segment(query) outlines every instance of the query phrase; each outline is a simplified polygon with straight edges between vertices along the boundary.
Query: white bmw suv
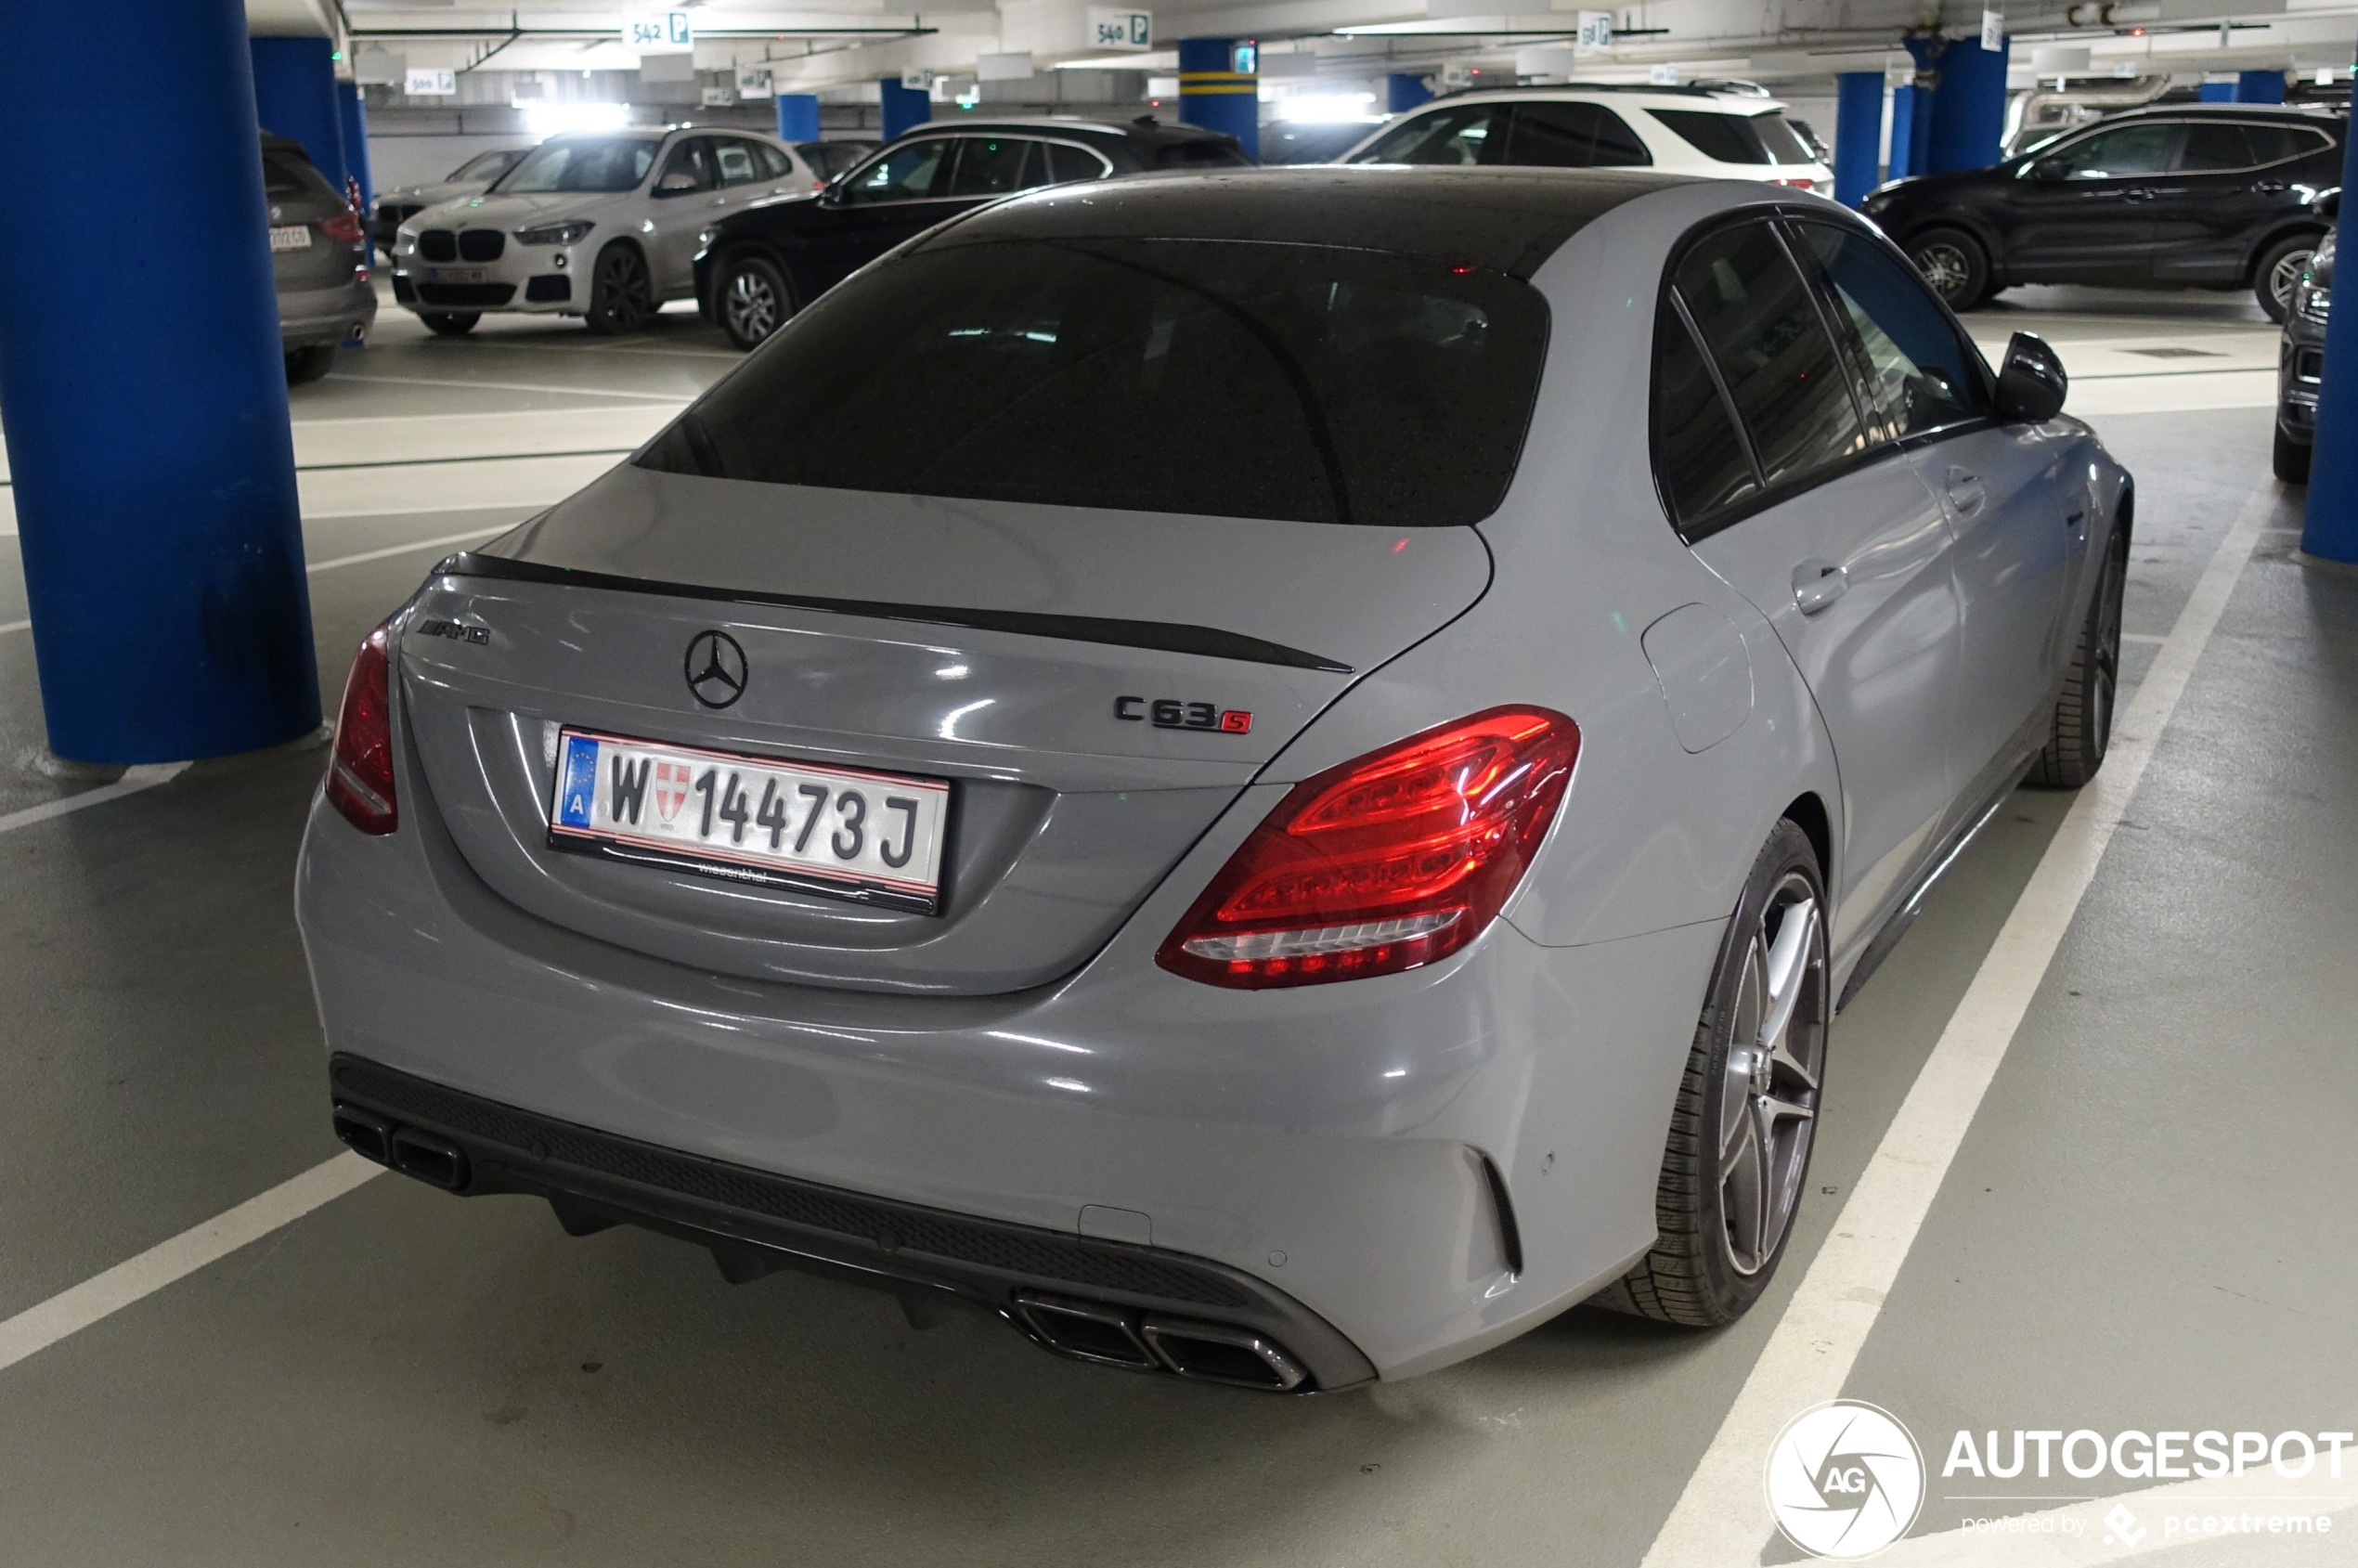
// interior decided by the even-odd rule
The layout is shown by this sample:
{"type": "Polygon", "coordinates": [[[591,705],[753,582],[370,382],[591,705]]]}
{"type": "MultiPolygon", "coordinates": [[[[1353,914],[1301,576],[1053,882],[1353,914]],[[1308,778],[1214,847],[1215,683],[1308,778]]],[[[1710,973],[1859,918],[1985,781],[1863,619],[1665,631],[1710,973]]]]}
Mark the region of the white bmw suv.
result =
{"type": "Polygon", "coordinates": [[[394,247],[393,283],[396,304],[414,311],[435,334],[459,335],[473,330],[485,311],[520,311],[580,316],[594,332],[637,330],[666,301],[693,296],[693,259],[701,234],[722,216],[755,202],[813,195],[826,183],[794,149],[760,133],[713,128],[670,127],[561,135],[543,142],[482,194],[428,207],[402,221],[394,247]]]}
{"type": "Polygon", "coordinates": [[[1784,105],[1752,89],[1706,87],[1627,89],[1581,86],[1483,90],[1449,96],[1386,123],[1336,161],[1346,163],[1604,167],[1649,167],[1666,173],[1762,181],[1831,195],[1833,175],[1805,127],[1784,117],[1784,105]]]}

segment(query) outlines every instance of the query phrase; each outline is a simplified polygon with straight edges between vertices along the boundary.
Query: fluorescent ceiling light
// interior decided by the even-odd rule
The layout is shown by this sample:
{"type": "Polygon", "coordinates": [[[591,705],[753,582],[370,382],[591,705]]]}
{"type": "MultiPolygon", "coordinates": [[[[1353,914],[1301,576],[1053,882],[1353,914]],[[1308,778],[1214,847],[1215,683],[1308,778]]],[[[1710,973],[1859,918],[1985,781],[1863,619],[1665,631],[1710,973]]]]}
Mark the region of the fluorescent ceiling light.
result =
{"type": "Polygon", "coordinates": [[[535,101],[515,106],[523,110],[529,133],[543,136],[567,132],[613,130],[624,128],[629,121],[629,106],[622,103],[589,101],[559,102],[535,101]]]}
{"type": "Polygon", "coordinates": [[[1355,93],[1290,94],[1277,104],[1277,117],[1288,122],[1328,123],[1369,119],[1375,97],[1371,92],[1355,93]]]}

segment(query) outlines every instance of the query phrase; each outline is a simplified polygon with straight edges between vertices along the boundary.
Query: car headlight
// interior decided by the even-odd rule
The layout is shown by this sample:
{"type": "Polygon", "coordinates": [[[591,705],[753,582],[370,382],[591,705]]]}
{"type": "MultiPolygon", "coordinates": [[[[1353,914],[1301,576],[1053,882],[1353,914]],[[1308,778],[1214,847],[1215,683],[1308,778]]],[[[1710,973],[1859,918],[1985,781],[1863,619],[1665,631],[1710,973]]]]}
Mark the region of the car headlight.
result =
{"type": "Polygon", "coordinates": [[[522,243],[529,245],[573,245],[585,238],[594,227],[593,223],[584,220],[569,220],[562,222],[523,228],[515,231],[515,238],[522,243]]]}
{"type": "Polygon", "coordinates": [[[413,228],[403,227],[397,230],[393,253],[397,256],[406,256],[415,253],[418,242],[418,233],[413,228]]]}
{"type": "Polygon", "coordinates": [[[2329,317],[2331,287],[2320,284],[2305,276],[2295,287],[2292,304],[2295,312],[2312,320],[2325,323],[2329,317]]]}

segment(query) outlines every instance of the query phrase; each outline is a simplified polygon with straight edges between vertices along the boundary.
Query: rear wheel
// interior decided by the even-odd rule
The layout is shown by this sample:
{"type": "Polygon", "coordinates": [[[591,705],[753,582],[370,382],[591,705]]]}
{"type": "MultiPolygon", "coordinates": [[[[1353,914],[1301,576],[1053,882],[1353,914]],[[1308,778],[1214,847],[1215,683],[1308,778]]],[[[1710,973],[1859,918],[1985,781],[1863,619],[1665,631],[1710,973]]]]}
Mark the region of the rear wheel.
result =
{"type": "Polygon", "coordinates": [[[646,261],[635,246],[621,241],[608,244],[599,254],[593,266],[590,302],[584,317],[590,331],[603,335],[614,335],[641,330],[654,315],[656,307],[646,261]]]}
{"type": "Polygon", "coordinates": [[[1933,228],[1912,238],[1906,246],[1907,254],[1935,291],[1956,311],[1968,310],[1982,303],[1991,293],[1988,256],[1978,241],[1964,231],[1953,228],[1933,228]]]}
{"type": "Polygon", "coordinates": [[[330,343],[308,345],[287,351],[284,356],[286,379],[290,385],[317,382],[329,374],[335,361],[337,345],[330,343]]]}
{"type": "Polygon", "coordinates": [[[796,310],[792,290],[782,270],[769,259],[755,253],[728,258],[720,269],[716,287],[719,321],[732,343],[748,351],[767,340],[796,310]]]}
{"type": "Polygon", "coordinates": [[[472,331],[480,321],[480,313],[454,313],[421,312],[418,318],[434,334],[440,336],[460,336],[472,331]]]}
{"type": "Polygon", "coordinates": [[[2301,235],[2282,240],[2263,253],[2254,269],[2252,286],[2255,298],[2271,321],[2282,323],[2289,312],[2293,291],[2314,256],[2318,239],[2313,235],[2301,235]]]}
{"type": "Polygon", "coordinates": [[[2117,533],[2106,554],[2082,633],[2054,714],[2050,738],[2028,774],[2028,783],[2047,787],[2078,788],[2095,777],[2107,752],[2118,686],[2122,607],[2127,561],[2127,541],[2117,533]]]}
{"type": "Polygon", "coordinates": [[[2287,484],[2306,486],[2309,480],[2313,451],[2312,444],[2292,439],[2279,424],[2274,430],[2273,448],[2273,473],[2278,480],[2287,484]]]}
{"type": "Polygon", "coordinates": [[[1818,858],[1807,836],[1792,821],[1781,821],[1759,853],[1723,942],[1682,1080],[1657,1186],[1657,1239],[1652,1251],[1599,1302],[1673,1324],[1702,1328],[1723,1325],[1743,1315],[1766,1289],[1781,1256],[1803,1190],[1814,1139],[1830,1016],[1825,901],[1818,858]]]}

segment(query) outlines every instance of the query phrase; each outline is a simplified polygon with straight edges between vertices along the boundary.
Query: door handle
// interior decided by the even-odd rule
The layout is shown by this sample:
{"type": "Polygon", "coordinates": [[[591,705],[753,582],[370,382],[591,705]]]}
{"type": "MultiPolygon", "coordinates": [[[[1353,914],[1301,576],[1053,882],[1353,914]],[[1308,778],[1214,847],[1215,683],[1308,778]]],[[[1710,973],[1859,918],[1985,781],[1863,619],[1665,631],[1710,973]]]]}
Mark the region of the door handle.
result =
{"type": "Polygon", "coordinates": [[[2288,183],[2281,180],[2263,180],[2255,183],[2252,188],[2257,192],[2266,194],[2280,193],[2289,188],[2288,183]]]}
{"type": "Polygon", "coordinates": [[[2157,194],[2154,189],[2147,188],[2133,188],[2123,192],[2125,199],[2134,201],[2151,201],[2157,194]]]}
{"type": "Polygon", "coordinates": [[[1804,616],[1818,615],[1833,604],[1847,589],[1846,568],[1813,558],[1794,567],[1792,583],[1795,606],[1804,616]]]}
{"type": "Polygon", "coordinates": [[[1979,510],[1986,499],[1986,490],[1976,475],[1962,468],[1952,466],[1947,473],[1945,486],[1949,499],[1960,513],[1970,514],[1979,510]]]}

